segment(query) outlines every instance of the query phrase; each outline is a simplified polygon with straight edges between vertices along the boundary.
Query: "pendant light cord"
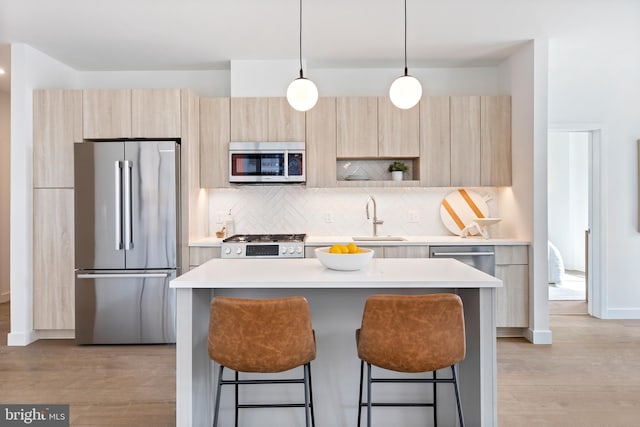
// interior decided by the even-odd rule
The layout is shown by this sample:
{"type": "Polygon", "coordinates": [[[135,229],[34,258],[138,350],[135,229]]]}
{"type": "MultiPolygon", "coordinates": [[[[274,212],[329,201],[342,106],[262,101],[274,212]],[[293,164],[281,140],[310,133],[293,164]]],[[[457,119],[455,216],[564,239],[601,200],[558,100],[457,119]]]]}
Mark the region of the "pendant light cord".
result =
{"type": "Polygon", "coordinates": [[[404,0],[404,66],[405,64],[404,71],[404,75],[406,76],[408,75],[407,58],[407,4],[406,6],[407,2],[408,1],[404,0]]]}
{"type": "Polygon", "coordinates": [[[302,0],[300,0],[299,5],[299,48],[300,58],[299,56],[300,62],[300,78],[303,78],[303,74],[302,55],[302,0]]]}

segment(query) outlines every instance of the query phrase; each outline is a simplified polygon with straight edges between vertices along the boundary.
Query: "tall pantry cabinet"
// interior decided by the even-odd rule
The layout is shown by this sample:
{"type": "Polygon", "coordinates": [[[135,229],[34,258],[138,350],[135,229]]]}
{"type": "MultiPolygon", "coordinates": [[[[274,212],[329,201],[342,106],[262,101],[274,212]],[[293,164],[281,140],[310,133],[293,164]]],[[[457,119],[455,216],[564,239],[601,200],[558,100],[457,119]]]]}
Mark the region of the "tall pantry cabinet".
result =
{"type": "Polygon", "coordinates": [[[73,143],[82,141],[82,92],[75,90],[35,90],[33,100],[33,283],[33,327],[37,330],[72,330],[74,326],[74,208],[73,143]]]}

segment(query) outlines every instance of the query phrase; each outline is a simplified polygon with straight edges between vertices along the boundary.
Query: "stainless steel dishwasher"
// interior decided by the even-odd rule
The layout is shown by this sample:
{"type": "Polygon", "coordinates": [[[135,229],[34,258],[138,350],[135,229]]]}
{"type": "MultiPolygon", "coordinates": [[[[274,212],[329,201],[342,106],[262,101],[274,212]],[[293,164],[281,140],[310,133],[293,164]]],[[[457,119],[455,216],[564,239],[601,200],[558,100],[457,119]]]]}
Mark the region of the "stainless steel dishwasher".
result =
{"type": "Polygon", "coordinates": [[[495,251],[494,246],[484,245],[473,245],[469,246],[430,246],[429,253],[431,258],[453,258],[458,260],[479,270],[491,275],[495,275],[495,251]]]}

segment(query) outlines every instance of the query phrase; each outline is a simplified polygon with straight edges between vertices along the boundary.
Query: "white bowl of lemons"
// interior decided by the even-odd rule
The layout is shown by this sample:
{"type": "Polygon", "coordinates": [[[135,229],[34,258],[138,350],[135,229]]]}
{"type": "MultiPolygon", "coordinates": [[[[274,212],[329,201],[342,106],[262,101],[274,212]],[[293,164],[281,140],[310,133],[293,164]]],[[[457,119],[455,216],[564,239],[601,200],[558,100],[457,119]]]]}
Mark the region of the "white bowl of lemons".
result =
{"type": "Polygon", "coordinates": [[[372,249],[358,247],[355,243],[350,243],[345,245],[337,244],[327,247],[316,248],[315,251],[316,256],[323,265],[329,269],[343,271],[350,271],[359,270],[366,266],[374,255],[374,250],[372,249]]]}

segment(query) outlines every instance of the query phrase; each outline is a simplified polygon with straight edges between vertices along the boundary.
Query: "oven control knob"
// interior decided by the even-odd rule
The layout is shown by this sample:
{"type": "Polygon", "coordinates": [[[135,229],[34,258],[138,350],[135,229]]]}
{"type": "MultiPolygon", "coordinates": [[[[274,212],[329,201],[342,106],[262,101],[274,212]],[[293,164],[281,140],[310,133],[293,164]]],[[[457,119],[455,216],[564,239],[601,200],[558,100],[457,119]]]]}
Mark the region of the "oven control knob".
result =
{"type": "Polygon", "coordinates": [[[289,247],[288,251],[289,253],[290,254],[294,254],[295,250],[294,251],[294,247],[289,247]]]}
{"type": "Polygon", "coordinates": [[[231,248],[227,247],[226,249],[225,247],[225,254],[229,255],[230,253],[231,255],[231,248]]]}
{"type": "Polygon", "coordinates": [[[302,247],[300,246],[299,245],[296,249],[296,253],[299,254],[301,254],[303,251],[302,247]]]}
{"type": "Polygon", "coordinates": [[[281,252],[283,255],[287,253],[287,248],[284,246],[281,247],[281,252]]]}
{"type": "Polygon", "coordinates": [[[239,246],[236,250],[236,254],[239,255],[243,254],[242,253],[242,248],[240,247],[239,246]]]}

